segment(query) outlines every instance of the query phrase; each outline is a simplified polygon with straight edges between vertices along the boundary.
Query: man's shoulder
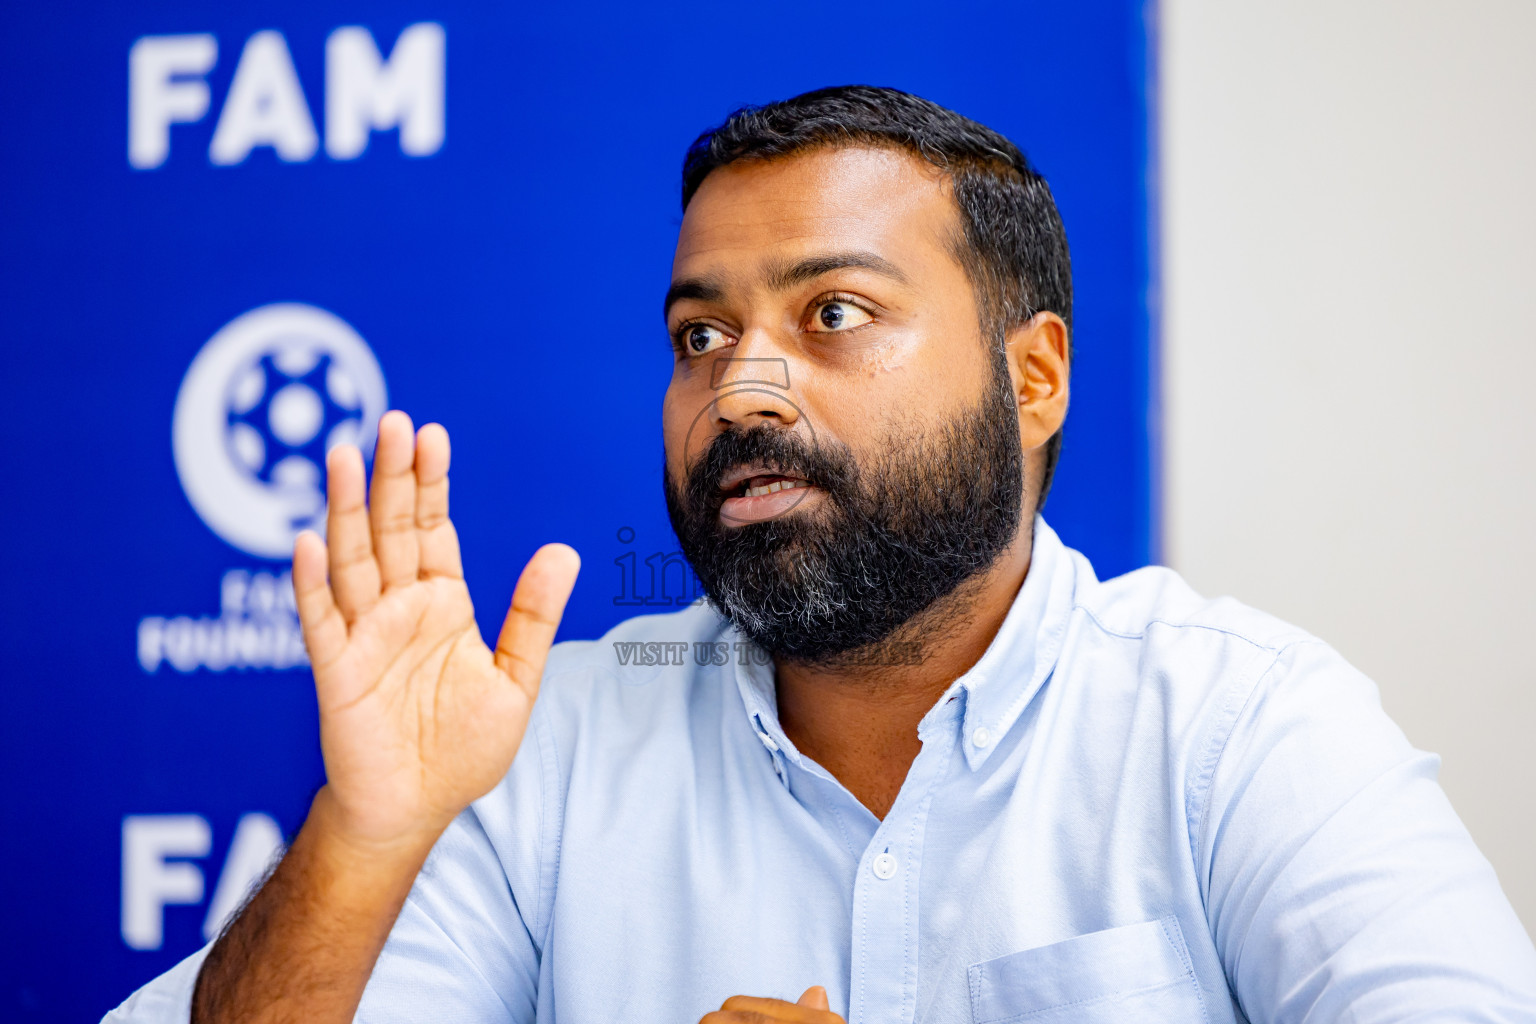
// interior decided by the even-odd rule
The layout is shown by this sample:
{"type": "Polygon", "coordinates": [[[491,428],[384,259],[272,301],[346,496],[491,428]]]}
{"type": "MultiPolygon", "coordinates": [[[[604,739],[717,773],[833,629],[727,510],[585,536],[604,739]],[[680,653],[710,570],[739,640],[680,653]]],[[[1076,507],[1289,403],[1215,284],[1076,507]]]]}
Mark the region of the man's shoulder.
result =
{"type": "Polygon", "coordinates": [[[1337,650],[1304,629],[1228,596],[1209,597],[1197,591],[1175,570],[1154,565],[1100,582],[1079,573],[1065,655],[1068,663],[1095,674],[1095,693],[1119,677],[1127,700],[1141,700],[1154,693],[1192,729],[1201,732],[1203,723],[1224,727],[1231,710],[1243,704],[1264,678],[1291,691],[1310,680],[1332,689],[1342,677],[1359,675],[1337,650]]]}
{"type": "Polygon", "coordinates": [[[711,659],[696,657],[694,644],[716,645],[728,637],[726,622],[708,606],[695,605],[674,613],[637,616],[620,623],[596,640],[566,641],[553,646],[547,660],[528,733],[506,778],[475,806],[482,824],[498,846],[514,843],[514,837],[528,831],[525,815],[547,813],[539,808],[563,807],[573,784],[610,792],[616,778],[657,777],[687,762],[679,756],[701,716],[721,716],[741,701],[724,670],[711,659]]]}
{"type": "Polygon", "coordinates": [[[648,682],[668,669],[686,668],[698,663],[694,645],[718,642],[728,630],[727,622],[707,603],[697,602],[679,611],[635,616],[619,623],[598,639],[565,641],[552,646],[543,677],[545,684],[576,678],[619,681],[634,684],[648,682]]]}
{"type": "Polygon", "coordinates": [[[553,646],[545,666],[538,703],[542,716],[564,740],[574,731],[603,730],[606,743],[625,733],[644,735],[680,725],[703,709],[700,704],[717,705],[723,697],[719,649],[730,650],[733,634],[727,622],[710,606],[700,603],[672,613],[643,615],[622,621],[596,640],[566,641],[553,646]]]}
{"type": "Polygon", "coordinates": [[[1296,643],[1321,643],[1306,630],[1228,596],[1208,597],[1198,592],[1175,570],[1161,566],[1149,566],[1103,581],[1094,580],[1079,588],[1075,602],[1090,628],[1108,637],[1151,643],[1177,639],[1189,644],[1248,647],[1275,653],[1296,643]]]}
{"type": "MultiPolygon", "coordinates": [[[[1075,595],[1069,673],[1076,685],[1061,689],[1071,699],[1090,703],[1101,717],[1117,698],[1126,712],[1155,705],[1157,743],[1184,751],[1192,794],[1204,794],[1216,759],[1238,729],[1247,738],[1234,748],[1256,751],[1288,733],[1326,738],[1337,731],[1334,722],[1347,721],[1359,736],[1376,736],[1385,759],[1400,755],[1401,734],[1381,711],[1376,686],[1332,646],[1298,626],[1229,597],[1206,597],[1170,568],[1148,567],[1105,581],[1086,580],[1075,595]]],[[[1347,757],[1347,743],[1332,746],[1330,756],[1347,757]]],[[[1227,760],[1240,766],[1244,756],[1231,752],[1227,760]]]]}

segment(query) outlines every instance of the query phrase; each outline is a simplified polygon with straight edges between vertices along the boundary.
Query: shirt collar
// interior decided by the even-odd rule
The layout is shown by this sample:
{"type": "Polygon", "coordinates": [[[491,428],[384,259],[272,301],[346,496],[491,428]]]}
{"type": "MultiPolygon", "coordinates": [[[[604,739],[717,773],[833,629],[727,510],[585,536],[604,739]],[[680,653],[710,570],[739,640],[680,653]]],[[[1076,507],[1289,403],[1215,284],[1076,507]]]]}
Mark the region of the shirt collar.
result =
{"type": "Polygon", "coordinates": [[[990,645],[973,667],[957,679],[919,725],[920,732],[930,719],[937,718],[951,697],[961,697],[964,704],[961,743],[968,766],[974,771],[984,763],[1046,681],[1056,663],[1073,607],[1077,565],[1056,534],[1038,514],[1035,518],[1030,567],[1014,601],[990,645]]]}
{"type": "MultiPolygon", "coordinates": [[[[1054,667],[1069,620],[1076,584],[1075,575],[1082,569],[1042,517],[1034,517],[1031,561],[1026,577],[998,632],[976,665],[954,681],[918,725],[921,733],[955,714],[949,703],[958,697],[963,703],[962,745],[968,766],[973,770],[981,766],[1044,683],[1054,667]]],[[[781,730],[777,713],[772,662],[754,650],[758,657],[732,657],[737,683],[752,727],[770,751],[780,751],[798,766],[805,767],[801,756],[781,730]]]]}

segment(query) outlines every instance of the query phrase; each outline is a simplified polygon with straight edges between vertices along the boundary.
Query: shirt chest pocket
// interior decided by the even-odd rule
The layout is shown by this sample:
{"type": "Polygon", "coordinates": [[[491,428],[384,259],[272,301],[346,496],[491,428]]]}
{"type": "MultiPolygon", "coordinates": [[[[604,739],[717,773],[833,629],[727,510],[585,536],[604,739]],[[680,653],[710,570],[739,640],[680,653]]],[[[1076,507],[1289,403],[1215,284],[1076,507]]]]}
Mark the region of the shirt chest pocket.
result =
{"type": "Polygon", "coordinates": [[[1176,919],[1171,917],[1103,930],[974,964],[968,970],[974,1024],[1121,1024],[1128,1021],[1156,1021],[1162,1024],[1206,1024],[1203,1002],[1176,919]]]}

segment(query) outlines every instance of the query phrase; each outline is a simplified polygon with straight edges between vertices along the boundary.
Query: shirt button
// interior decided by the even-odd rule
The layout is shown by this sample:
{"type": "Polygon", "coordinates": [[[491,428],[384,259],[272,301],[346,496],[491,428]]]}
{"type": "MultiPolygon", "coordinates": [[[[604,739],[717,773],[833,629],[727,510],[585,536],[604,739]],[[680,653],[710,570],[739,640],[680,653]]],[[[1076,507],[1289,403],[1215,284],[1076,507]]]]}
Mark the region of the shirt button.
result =
{"type": "Polygon", "coordinates": [[[764,746],[771,751],[778,751],[779,746],[772,737],[764,733],[759,735],[764,746]]]}
{"type": "Polygon", "coordinates": [[[883,880],[887,880],[893,877],[897,871],[897,859],[887,852],[878,855],[873,859],[872,870],[876,877],[883,880]]]}
{"type": "Polygon", "coordinates": [[[979,726],[972,731],[971,740],[974,746],[978,748],[984,748],[988,746],[992,738],[989,730],[984,726],[979,726]]]}

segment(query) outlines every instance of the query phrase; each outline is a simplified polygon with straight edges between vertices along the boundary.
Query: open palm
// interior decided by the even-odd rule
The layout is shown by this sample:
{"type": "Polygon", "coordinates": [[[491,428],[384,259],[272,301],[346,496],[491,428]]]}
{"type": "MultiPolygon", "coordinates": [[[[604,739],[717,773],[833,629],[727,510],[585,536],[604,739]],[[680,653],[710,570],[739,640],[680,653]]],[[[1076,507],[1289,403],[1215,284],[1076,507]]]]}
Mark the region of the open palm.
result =
{"type": "Polygon", "coordinates": [[[431,423],[415,433],[407,415],[394,410],[381,419],[370,495],[366,496],[362,456],[354,446],[339,446],[328,457],[328,542],[308,531],[296,541],[293,576],[300,618],[315,676],[328,787],[353,837],[384,844],[440,830],[470,802],[489,791],[506,772],[525,733],[547,655],[580,564],[571,548],[553,543],[540,549],[524,569],[494,652],[478,632],[463,574],[456,531],[448,516],[449,438],[443,427],[431,423]]]}

